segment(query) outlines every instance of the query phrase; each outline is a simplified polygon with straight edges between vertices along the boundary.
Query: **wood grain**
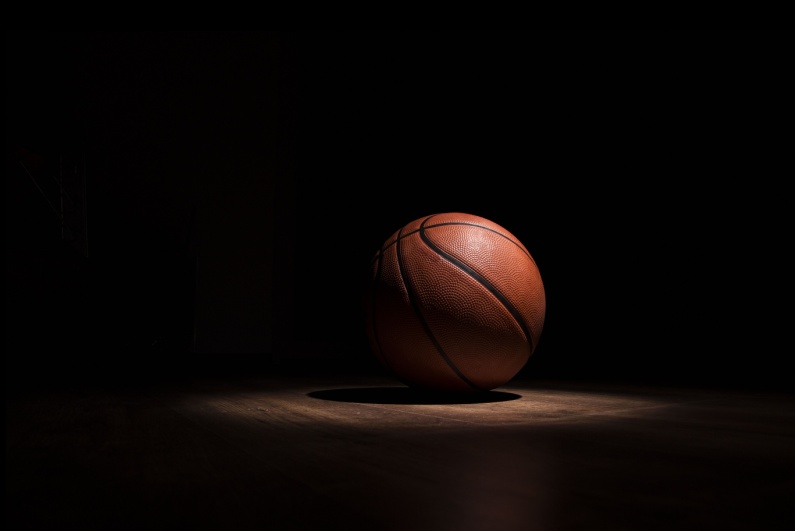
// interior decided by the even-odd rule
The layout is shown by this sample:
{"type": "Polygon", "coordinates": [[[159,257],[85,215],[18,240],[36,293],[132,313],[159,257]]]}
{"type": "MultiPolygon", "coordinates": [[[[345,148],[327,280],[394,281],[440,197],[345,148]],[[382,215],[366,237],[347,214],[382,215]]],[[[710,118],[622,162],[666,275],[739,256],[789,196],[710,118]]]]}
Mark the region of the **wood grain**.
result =
{"type": "Polygon", "coordinates": [[[23,394],[6,399],[6,522],[9,529],[382,529],[386,530],[739,529],[786,529],[793,524],[792,496],[795,492],[795,399],[788,394],[561,382],[517,382],[484,395],[480,401],[448,399],[415,392],[382,378],[265,378],[185,382],[134,389],[89,389],[23,394]]]}

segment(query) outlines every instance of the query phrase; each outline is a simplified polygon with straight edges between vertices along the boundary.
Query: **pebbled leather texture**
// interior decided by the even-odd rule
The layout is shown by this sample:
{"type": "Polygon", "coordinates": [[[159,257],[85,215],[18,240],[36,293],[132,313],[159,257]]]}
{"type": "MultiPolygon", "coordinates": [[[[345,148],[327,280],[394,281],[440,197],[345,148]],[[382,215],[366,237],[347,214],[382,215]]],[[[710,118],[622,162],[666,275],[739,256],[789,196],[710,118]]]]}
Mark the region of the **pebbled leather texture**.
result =
{"type": "Polygon", "coordinates": [[[399,379],[408,385],[422,388],[462,392],[491,390],[509,381],[523,368],[536,348],[542,332],[546,308],[545,292],[539,269],[526,247],[508,230],[485,218],[465,213],[442,213],[416,219],[391,235],[373,258],[370,281],[365,294],[366,327],[371,346],[378,359],[399,379]]]}

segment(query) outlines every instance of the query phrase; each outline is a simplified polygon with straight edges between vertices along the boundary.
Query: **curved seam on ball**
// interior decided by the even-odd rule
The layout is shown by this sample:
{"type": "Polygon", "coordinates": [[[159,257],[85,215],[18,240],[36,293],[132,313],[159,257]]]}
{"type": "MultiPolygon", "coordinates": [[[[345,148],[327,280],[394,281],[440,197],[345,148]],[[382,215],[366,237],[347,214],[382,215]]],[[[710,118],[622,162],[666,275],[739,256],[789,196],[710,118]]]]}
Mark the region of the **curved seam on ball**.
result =
{"type": "MultiPolygon", "coordinates": [[[[380,250],[381,256],[390,247],[397,244],[399,240],[421,231],[436,227],[454,225],[465,225],[480,228],[489,231],[502,237],[513,244],[537,266],[536,262],[530,253],[520,244],[515,240],[496,230],[475,223],[463,222],[442,222],[422,228],[416,229],[410,232],[404,234],[400,233],[396,240],[380,250]]],[[[378,252],[373,259],[373,261],[378,258],[378,252]]],[[[430,216],[425,220],[429,219],[434,216],[430,216]]]]}
{"type": "MultiPolygon", "coordinates": [[[[533,339],[527,326],[518,310],[510,302],[498,289],[483,276],[462,261],[445,252],[430,240],[425,233],[425,227],[421,224],[419,231],[423,242],[431,248],[437,254],[462,270],[492,293],[503,305],[508,311],[514,319],[522,331],[526,338],[531,352],[534,350],[533,339]]],[[[488,230],[485,227],[480,227],[488,230]]]]}
{"type": "MultiPolygon", "coordinates": [[[[427,335],[440,355],[457,376],[468,385],[474,389],[480,391],[485,391],[469,380],[452,361],[444,350],[432,331],[429,325],[423,316],[420,308],[414,296],[411,284],[404,275],[404,269],[400,249],[401,234],[399,234],[396,242],[397,246],[396,248],[397,262],[400,276],[407,291],[409,301],[413,308],[417,316],[427,335]]],[[[433,216],[429,216],[421,223],[424,223],[433,216]]]]}

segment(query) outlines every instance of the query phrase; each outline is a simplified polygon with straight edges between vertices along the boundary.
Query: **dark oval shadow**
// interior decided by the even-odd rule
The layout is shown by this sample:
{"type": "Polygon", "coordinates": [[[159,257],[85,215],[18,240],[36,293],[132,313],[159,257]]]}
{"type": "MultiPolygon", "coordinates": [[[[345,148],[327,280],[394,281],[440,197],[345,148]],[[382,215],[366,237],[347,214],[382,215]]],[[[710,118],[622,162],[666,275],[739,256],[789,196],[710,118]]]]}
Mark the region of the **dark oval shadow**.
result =
{"type": "Polygon", "coordinates": [[[522,397],[514,393],[491,390],[483,392],[463,393],[437,392],[406,387],[364,387],[321,390],[309,392],[307,396],[318,399],[331,401],[382,404],[457,404],[503,402],[517,399],[522,397]]]}

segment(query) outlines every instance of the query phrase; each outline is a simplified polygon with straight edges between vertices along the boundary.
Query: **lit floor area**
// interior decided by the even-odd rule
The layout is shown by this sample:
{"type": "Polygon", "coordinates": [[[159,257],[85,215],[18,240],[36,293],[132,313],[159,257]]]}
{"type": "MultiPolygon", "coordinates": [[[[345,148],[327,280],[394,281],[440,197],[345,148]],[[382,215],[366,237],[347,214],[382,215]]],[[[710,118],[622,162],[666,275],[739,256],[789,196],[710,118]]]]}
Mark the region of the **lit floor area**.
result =
{"type": "Polygon", "coordinates": [[[6,530],[101,530],[201,529],[214,530],[574,530],[789,530],[795,528],[795,396],[773,392],[533,381],[514,382],[472,400],[444,399],[415,392],[382,377],[286,377],[204,380],[118,389],[102,388],[14,394],[6,400],[6,530]]]}

